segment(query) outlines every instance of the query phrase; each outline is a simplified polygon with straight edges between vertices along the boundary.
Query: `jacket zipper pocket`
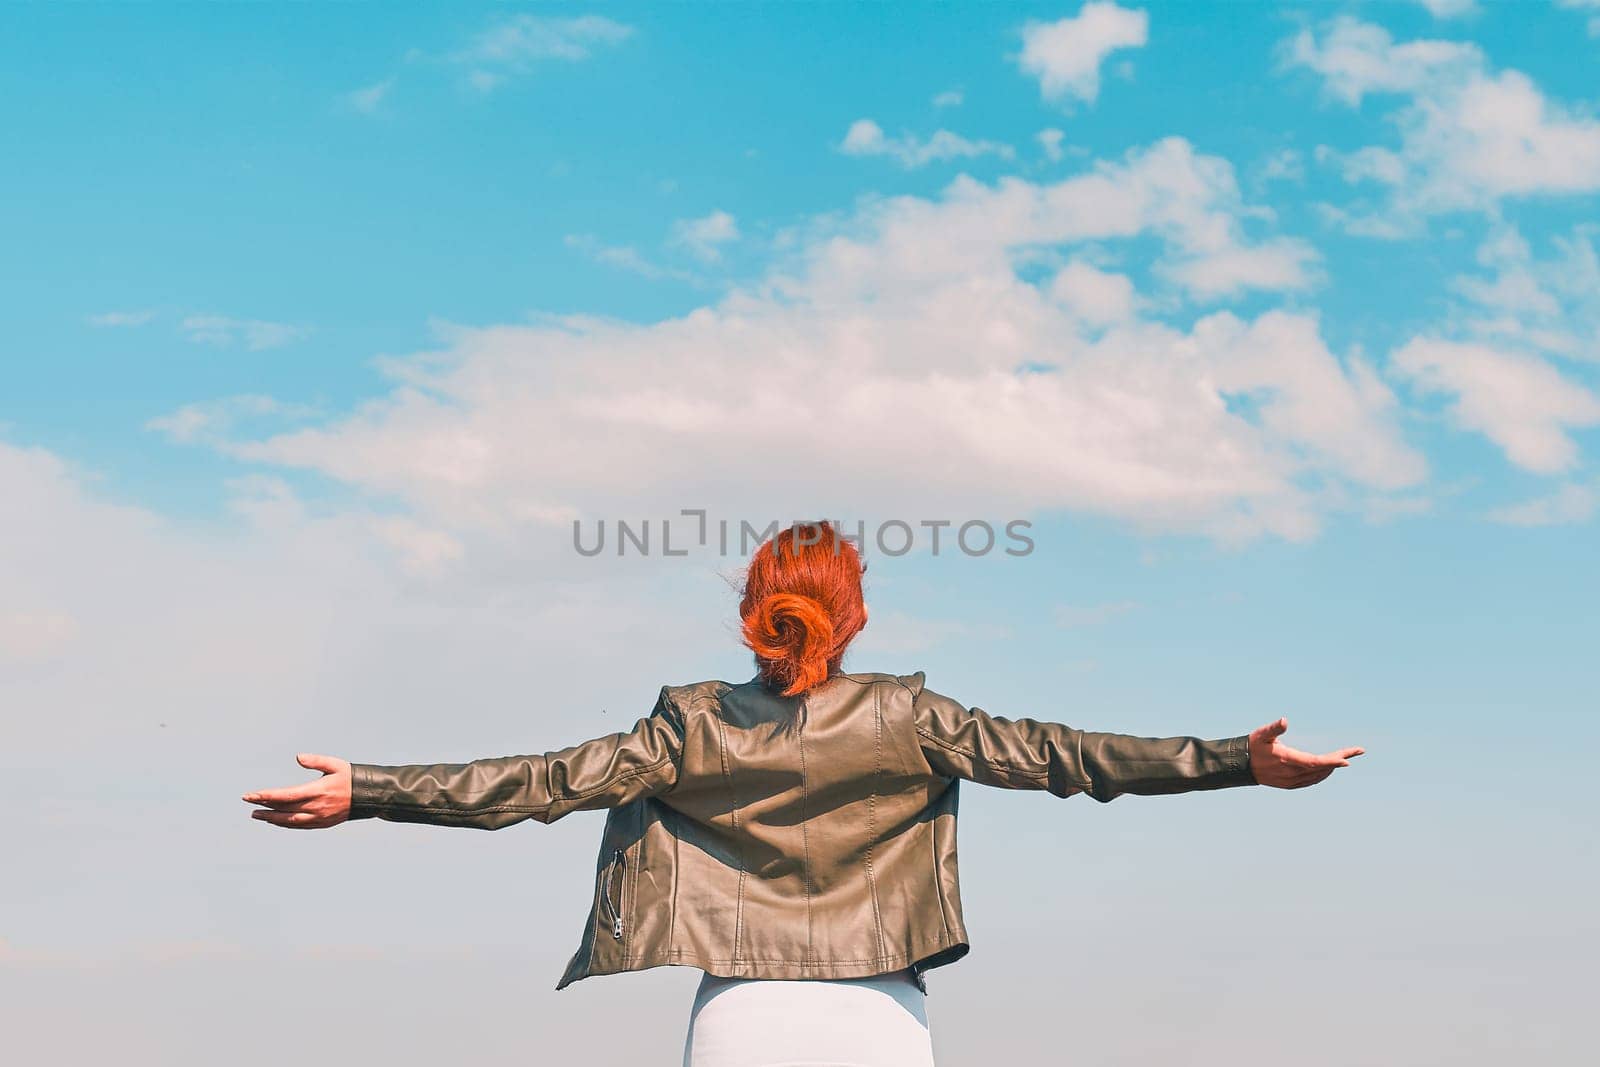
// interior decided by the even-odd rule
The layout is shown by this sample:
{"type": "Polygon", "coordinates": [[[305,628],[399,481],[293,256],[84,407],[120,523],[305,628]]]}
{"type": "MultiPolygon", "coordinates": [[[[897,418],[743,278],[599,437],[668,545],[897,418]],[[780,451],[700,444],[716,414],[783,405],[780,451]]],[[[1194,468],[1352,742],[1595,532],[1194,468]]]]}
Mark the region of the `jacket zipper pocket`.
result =
{"type": "Polygon", "coordinates": [[[614,851],[612,862],[607,870],[606,881],[603,887],[603,898],[612,918],[612,932],[615,940],[622,941],[624,928],[622,912],[623,894],[626,878],[626,861],[625,852],[619,849],[614,851]],[[621,875],[621,881],[618,885],[617,900],[613,903],[611,894],[613,882],[621,875]]]}

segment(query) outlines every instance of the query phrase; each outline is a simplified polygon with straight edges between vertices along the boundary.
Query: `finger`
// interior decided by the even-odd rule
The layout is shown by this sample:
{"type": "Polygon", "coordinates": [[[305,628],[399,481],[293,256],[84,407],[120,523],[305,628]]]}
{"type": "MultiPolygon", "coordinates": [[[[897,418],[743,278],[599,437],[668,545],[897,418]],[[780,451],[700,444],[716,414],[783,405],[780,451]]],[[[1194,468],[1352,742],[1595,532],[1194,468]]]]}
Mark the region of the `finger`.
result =
{"type": "Polygon", "coordinates": [[[267,810],[258,810],[251,813],[253,819],[289,828],[315,828],[329,824],[324,817],[307,812],[283,812],[267,810]]]}
{"type": "Polygon", "coordinates": [[[306,812],[287,814],[284,825],[299,828],[312,828],[326,824],[326,817],[322,815],[306,812]]]}
{"type": "Polygon", "coordinates": [[[312,803],[312,799],[305,799],[276,801],[278,800],[265,800],[258,802],[262,808],[277,811],[294,811],[307,810],[312,803]]]}
{"type": "Polygon", "coordinates": [[[1251,735],[1251,740],[1264,741],[1269,741],[1283,734],[1287,728],[1287,717],[1280,717],[1279,719],[1258,728],[1251,735]]]}
{"type": "Polygon", "coordinates": [[[1280,759],[1296,768],[1315,768],[1345,765],[1343,757],[1337,753],[1319,755],[1279,745],[1277,752],[1280,759]]]}
{"type": "Polygon", "coordinates": [[[243,795],[243,800],[252,803],[279,804],[304,800],[320,794],[323,788],[320,779],[290,787],[259,791],[243,795]]]}
{"type": "Polygon", "coordinates": [[[297,763],[306,768],[320,771],[324,773],[334,773],[340,769],[340,762],[337,758],[313,753],[302,753],[297,756],[297,763]]]}
{"type": "Polygon", "coordinates": [[[1342,758],[1348,759],[1356,757],[1364,754],[1364,749],[1360,747],[1353,747],[1340,750],[1335,754],[1342,758]]]}
{"type": "Polygon", "coordinates": [[[293,813],[264,809],[251,811],[251,819],[270,823],[274,825],[287,825],[287,821],[293,813]]]}

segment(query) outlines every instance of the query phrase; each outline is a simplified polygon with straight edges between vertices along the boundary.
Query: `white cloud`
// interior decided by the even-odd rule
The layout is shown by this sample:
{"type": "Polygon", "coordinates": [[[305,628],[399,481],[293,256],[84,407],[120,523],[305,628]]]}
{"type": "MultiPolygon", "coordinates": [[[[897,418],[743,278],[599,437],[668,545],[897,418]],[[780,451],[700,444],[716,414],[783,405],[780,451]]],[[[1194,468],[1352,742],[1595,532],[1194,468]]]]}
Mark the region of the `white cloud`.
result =
{"type": "Polygon", "coordinates": [[[549,316],[529,325],[446,330],[440,350],[388,365],[396,387],[344,419],[226,446],[234,457],[313,470],[399,504],[427,528],[517,540],[568,515],[631,515],[707,505],[730,515],[984,513],[1069,509],[1120,517],[1142,528],[1198,531],[1227,541],[1267,534],[1300,539],[1316,531],[1328,484],[1381,495],[1424,478],[1425,463],[1397,434],[1391,397],[1358,359],[1346,364],[1321,342],[1314,319],[1291,313],[1205,315],[1188,328],[1138,318],[1140,298],[1112,274],[1067,266],[1059,281],[1021,271],[1030,255],[1126,240],[1157,248],[1156,277],[1172,279],[1164,311],[1215,294],[1197,264],[1230,262],[1253,247],[1280,248],[1281,238],[1246,239],[1242,221],[1254,212],[1240,201],[1230,166],[1172,138],[1056,183],[957,178],[938,196],[867,199],[852,216],[826,217],[786,236],[788,254],[753,284],[681,316],[644,325],[582,316],[549,316]],[[774,455],[803,440],[807,461],[771,478],[774,455]]]}
{"type": "Polygon", "coordinates": [[[1424,39],[1397,45],[1385,28],[1342,15],[1323,25],[1320,34],[1307,27],[1279,47],[1287,63],[1312,69],[1323,78],[1326,89],[1332,96],[1354,107],[1366,96],[1375,93],[1418,93],[1451,74],[1459,81],[1484,67],[1482,51],[1472,43],[1424,39]]]}
{"type": "Polygon", "coordinates": [[[1317,280],[1312,265],[1317,258],[1314,251],[1302,242],[1290,239],[1283,239],[1247,247],[1228,244],[1169,267],[1166,272],[1191,293],[1203,299],[1220,299],[1249,289],[1274,291],[1306,289],[1317,280]]]}
{"type": "Polygon", "coordinates": [[[301,340],[310,335],[310,329],[302,326],[258,320],[241,319],[212,314],[195,314],[184,317],[179,327],[190,342],[225,347],[241,345],[252,351],[264,350],[284,346],[301,340]]]}
{"type": "Polygon", "coordinates": [[[891,157],[907,168],[916,168],[935,162],[992,155],[1010,159],[1015,151],[1008,145],[984,140],[972,141],[941,128],[925,140],[907,132],[896,138],[887,137],[877,122],[864,118],[852,123],[838,149],[847,155],[891,157]]]}
{"type": "Polygon", "coordinates": [[[59,654],[70,645],[78,630],[78,625],[72,616],[53,610],[25,611],[0,609],[0,663],[10,662],[14,663],[40,661],[59,654]]]}
{"type": "Polygon", "coordinates": [[[91,325],[104,328],[135,327],[147,324],[154,319],[156,313],[152,310],[139,310],[135,311],[118,311],[101,313],[89,316],[88,321],[91,325]]]}
{"type": "Polygon", "coordinates": [[[389,516],[374,520],[372,530],[394,550],[404,570],[411,575],[435,575],[444,572],[450,565],[460,562],[466,554],[463,543],[447,531],[431,528],[406,516],[389,516]]]}
{"type": "Polygon", "coordinates": [[[1342,365],[1321,339],[1315,317],[1272,310],[1247,323],[1226,312],[1197,322],[1193,335],[1196,351],[1210,368],[1211,380],[1222,394],[1250,401],[1257,409],[1259,424],[1276,443],[1359,484],[1392,492],[1418,484],[1426,475],[1425,460],[1405,444],[1395,423],[1398,401],[1367,362],[1352,356],[1342,365]]]}
{"type": "Polygon", "coordinates": [[[1505,197],[1585,194],[1600,190],[1600,122],[1547,98],[1527,75],[1515,70],[1493,71],[1476,44],[1428,39],[1397,44],[1384,28],[1342,15],[1316,31],[1305,29],[1281,46],[1286,64],[1315,70],[1332,96],[1353,106],[1372,94],[1398,94],[1406,99],[1389,117],[1399,134],[1396,146],[1368,146],[1349,153],[1323,152],[1342,163],[1348,181],[1376,183],[1386,189],[1389,201],[1376,219],[1347,214],[1356,229],[1369,234],[1409,233],[1410,223],[1432,214],[1463,210],[1489,210],[1505,197]]]}
{"type": "Polygon", "coordinates": [[[1557,473],[1572,468],[1578,461],[1578,450],[1568,431],[1600,424],[1600,397],[1539,358],[1482,344],[1416,338],[1393,353],[1392,362],[1397,371],[1411,380],[1424,392],[1455,396],[1452,413],[1459,426],[1484,434],[1503,450],[1509,460],[1521,468],[1541,473],[1557,473]]]}
{"type": "Polygon", "coordinates": [[[673,241],[688,248],[701,259],[711,261],[720,258],[720,246],[738,239],[740,235],[734,216],[725,211],[717,210],[699,218],[680,220],[673,227],[673,241]]]}
{"type": "Polygon", "coordinates": [[[342,99],[347,107],[362,114],[375,114],[390,94],[398,78],[391,76],[375,83],[346,93],[342,99]]]}
{"type": "Polygon", "coordinates": [[[1074,317],[1092,326],[1099,327],[1130,320],[1134,315],[1136,299],[1134,286],[1131,279],[1124,275],[1101,271],[1085,262],[1074,260],[1057,272],[1050,285],[1050,295],[1068,309],[1074,317]]]}
{"type": "Polygon", "coordinates": [[[1491,519],[1504,524],[1522,526],[1546,526],[1583,523],[1592,518],[1600,508],[1600,494],[1592,485],[1566,484],[1552,494],[1495,510],[1490,515],[1491,519]]]}
{"type": "Polygon", "coordinates": [[[1144,10],[1123,8],[1108,0],[1094,0],[1082,7],[1077,15],[1049,23],[1030,21],[1022,29],[1023,46],[1018,62],[1024,72],[1038,79],[1043,98],[1049,101],[1073,100],[1092,104],[1097,98],[1100,86],[1100,66],[1115,50],[1145,46],[1148,33],[1148,16],[1144,10]]]}
{"type": "Polygon", "coordinates": [[[933,107],[940,108],[960,107],[964,102],[964,92],[958,89],[951,89],[939,93],[932,98],[933,107]]]}

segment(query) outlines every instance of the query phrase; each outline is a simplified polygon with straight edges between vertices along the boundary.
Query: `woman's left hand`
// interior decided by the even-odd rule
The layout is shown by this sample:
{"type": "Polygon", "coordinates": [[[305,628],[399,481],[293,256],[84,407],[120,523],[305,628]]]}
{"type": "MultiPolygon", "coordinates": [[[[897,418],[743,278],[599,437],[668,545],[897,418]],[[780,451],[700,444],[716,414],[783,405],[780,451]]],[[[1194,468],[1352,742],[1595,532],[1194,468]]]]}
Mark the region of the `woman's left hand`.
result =
{"type": "Polygon", "coordinates": [[[243,801],[264,806],[252,812],[252,818],[290,828],[310,829],[331,827],[347,820],[350,811],[352,779],[350,762],[339,758],[314,754],[300,754],[297,759],[301,766],[323,772],[322,778],[296,786],[243,794],[243,801]]]}

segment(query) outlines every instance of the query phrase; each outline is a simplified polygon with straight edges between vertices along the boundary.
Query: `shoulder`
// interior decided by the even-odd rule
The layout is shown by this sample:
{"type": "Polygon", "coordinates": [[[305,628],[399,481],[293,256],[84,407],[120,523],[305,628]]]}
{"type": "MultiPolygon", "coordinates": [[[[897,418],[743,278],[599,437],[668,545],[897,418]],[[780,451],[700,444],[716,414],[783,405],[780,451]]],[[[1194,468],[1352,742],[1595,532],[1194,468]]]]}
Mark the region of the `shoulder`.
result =
{"type": "Polygon", "coordinates": [[[913,697],[922,690],[926,672],[918,671],[911,674],[904,675],[882,672],[851,672],[838,676],[862,685],[888,685],[908,690],[913,697]]]}
{"type": "Polygon", "coordinates": [[[740,686],[723,680],[713,679],[677,685],[663,685],[658,696],[658,703],[672,707],[685,715],[701,707],[717,704],[726,694],[740,686]]]}

